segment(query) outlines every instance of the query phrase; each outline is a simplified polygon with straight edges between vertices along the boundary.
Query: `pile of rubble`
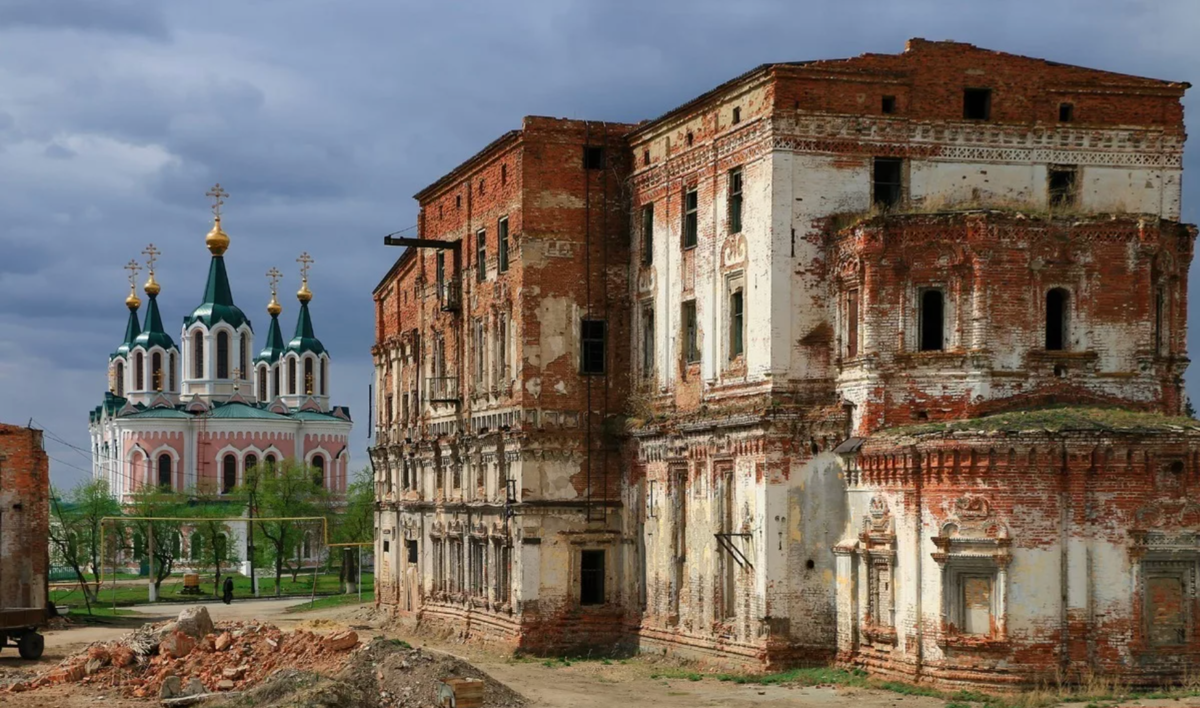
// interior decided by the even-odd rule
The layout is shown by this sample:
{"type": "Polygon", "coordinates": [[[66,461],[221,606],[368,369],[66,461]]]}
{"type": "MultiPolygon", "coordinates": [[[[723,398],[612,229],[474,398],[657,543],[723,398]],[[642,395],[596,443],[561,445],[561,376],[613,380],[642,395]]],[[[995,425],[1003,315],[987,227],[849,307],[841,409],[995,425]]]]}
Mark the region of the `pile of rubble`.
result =
{"type": "Polygon", "coordinates": [[[115,689],[129,697],[156,697],[164,699],[240,690],[258,683],[281,667],[327,672],[336,670],[346,660],[346,653],[358,645],[358,635],[352,631],[337,632],[323,637],[308,631],[283,632],[273,625],[235,622],[215,627],[205,607],[194,607],[183,611],[175,621],[159,624],[148,624],[112,643],[96,643],[83,652],[67,658],[54,668],[29,681],[9,685],[10,692],[33,690],[50,684],[81,683],[115,689]]]}

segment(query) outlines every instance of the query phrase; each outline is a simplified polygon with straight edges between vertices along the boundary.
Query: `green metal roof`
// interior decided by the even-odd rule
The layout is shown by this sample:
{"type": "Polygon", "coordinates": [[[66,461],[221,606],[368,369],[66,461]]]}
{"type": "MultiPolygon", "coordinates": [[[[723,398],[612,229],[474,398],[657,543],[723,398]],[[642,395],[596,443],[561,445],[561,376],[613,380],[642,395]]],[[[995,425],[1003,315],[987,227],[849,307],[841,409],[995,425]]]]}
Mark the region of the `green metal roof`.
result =
{"type": "Polygon", "coordinates": [[[110,354],[110,361],[119,356],[126,356],[140,332],[140,326],[138,322],[136,309],[130,309],[125,336],[121,344],[114,353],[110,354]]]}
{"type": "Polygon", "coordinates": [[[305,410],[294,412],[289,416],[295,419],[310,421],[322,421],[326,422],[335,421],[342,421],[342,419],[332,415],[315,411],[305,410]]]}
{"type": "Polygon", "coordinates": [[[301,302],[300,311],[294,336],[287,346],[287,351],[301,353],[313,353],[318,355],[327,352],[321,342],[315,336],[307,302],[301,302]]]}
{"type": "Polygon", "coordinates": [[[221,419],[253,419],[286,420],[288,416],[280,415],[264,409],[241,403],[226,403],[213,409],[210,414],[212,418],[221,419]]]}
{"type": "Polygon", "coordinates": [[[203,302],[188,316],[184,318],[184,327],[189,326],[199,321],[210,328],[221,321],[236,329],[243,324],[250,325],[250,321],[240,309],[234,304],[228,277],[222,256],[213,255],[211,262],[203,302]]]}
{"type": "Polygon", "coordinates": [[[190,419],[192,415],[176,408],[150,408],[123,417],[126,419],[190,419]]]}
{"type": "Polygon", "coordinates": [[[255,357],[254,363],[265,362],[273,364],[281,357],[286,350],[282,338],[277,315],[272,315],[264,349],[255,357]]]}
{"type": "Polygon", "coordinates": [[[144,329],[134,340],[134,346],[140,346],[146,349],[156,346],[161,347],[166,350],[175,349],[176,345],[172,338],[164,330],[156,300],[156,294],[150,294],[144,329]]]}

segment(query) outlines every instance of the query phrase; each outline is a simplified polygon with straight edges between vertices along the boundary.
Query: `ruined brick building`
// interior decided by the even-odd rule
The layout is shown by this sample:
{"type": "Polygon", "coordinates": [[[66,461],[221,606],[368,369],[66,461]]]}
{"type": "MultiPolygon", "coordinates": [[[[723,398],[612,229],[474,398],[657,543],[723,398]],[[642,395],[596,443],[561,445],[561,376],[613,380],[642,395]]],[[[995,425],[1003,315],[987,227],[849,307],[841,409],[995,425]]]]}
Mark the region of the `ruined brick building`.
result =
{"type": "Polygon", "coordinates": [[[762,667],[835,660],[879,673],[947,683],[1020,683],[1099,670],[1146,682],[1169,680],[1199,651],[1200,507],[1186,495],[1200,480],[1200,425],[1182,417],[1187,275],[1196,229],[1179,223],[1183,141],[1181,98],[1188,85],[1063,65],[954,43],[913,40],[901,54],[761,66],[652,121],[633,126],[532,118],[420,193],[419,233],[376,289],[377,441],[371,452],[379,489],[378,602],[413,620],[531,651],[560,651],[609,643],[762,667]]]}
{"type": "Polygon", "coordinates": [[[43,639],[33,629],[43,624],[48,608],[50,501],[49,459],[44,450],[41,430],[0,423],[0,647],[16,645],[23,658],[36,658],[42,654],[43,639]]]}

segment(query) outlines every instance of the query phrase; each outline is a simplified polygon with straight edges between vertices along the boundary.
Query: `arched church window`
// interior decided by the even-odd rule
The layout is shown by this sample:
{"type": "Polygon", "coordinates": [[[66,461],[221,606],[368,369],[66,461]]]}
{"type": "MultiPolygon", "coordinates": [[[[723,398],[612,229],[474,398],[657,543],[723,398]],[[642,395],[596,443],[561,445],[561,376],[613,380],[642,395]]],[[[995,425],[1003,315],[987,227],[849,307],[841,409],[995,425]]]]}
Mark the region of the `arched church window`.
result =
{"type": "Polygon", "coordinates": [[[162,391],[163,387],[162,354],[158,352],[152,353],[152,364],[151,368],[152,374],[152,382],[153,390],[162,391]]]}
{"type": "Polygon", "coordinates": [[[251,454],[247,454],[244,460],[244,467],[246,472],[248,473],[259,464],[256,455],[251,454]]]}
{"type": "Polygon", "coordinates": [[[216,347],[216,378],[221,379],[227,379],[229,376],[229,336],[227,332],[222,331],[217,334],[216,347]]]}
{"type": "Polygon", "coordinates": [[[157,473],[157,483],[159,487],[168,488],[172,487],[172,459],[170,455],[166,453],[162,453],[159,457],[157,463],[158,468],[157,473]]]}
{"type": "Polygon", "coordinates": [[[273,379],[272,392],[273,396],[280,396],[280,368],[277,364],[273,370],[273,379]]]}
{"type": "Polygon", "coordinates": [[[222,494],[228,493],[236,486],[237,480],[237,460],[235,455],[231,454],[227,454],[223,459],[222,470],[222,483],[221,490],[222,494]]]}
{"type": "Polygon", "coordinates": [[[204,347],[203,334],[200,330],[194,332],[192,345],[193,353],[193,378],[198,379],[204,378],[204,356],[203,351],[204,347]]]}
{"type": "Polygon", "coordinates": [[[244,380],[248,380],[249,376],[248,359],[247,355],[250,346],[247,334],[243,332],[240,337],[239,359],[240,373],[240,377],[244,380]]]}
{"type": "Polygon", "coordinates": [[[314,392],[314,374],[313,359],[310,357],[306,357],[305,362],[305,395],[312,395],[314,392]]]}
{"type": "Polygon", "coordinates": [[[124,362],[118,361],[116,365],[116,395],[119,397],[124,397],[125,393],[125,377],[124,362]]]}
{"type": "Polygon", "coordinates": [[[321,385],[320,383],[321,395],[328,395],[327,379],[328,371],[328,364],[326,360],[322,360],[321,364],[320,377],[321,385]]]}
{"type": "Polygon", "coordinates": [[[325,484],[325,460],[323,456],[317,455],[312,459],[313,475],[313,481],[316,486],[324,488],[325,484]]]}
{"type": "Polygon", "coordinates": [[[260,401],[264,401],[269,400],[269,396],[267,388],[267,368],[264,366],[259,368],[258,385],[258,397],[260,401]]]}
{"type": "Polygon", "coordinates": [[[189,540],[188,556],[191,561],[198,561],[202,558],[203,542],[203,537],[201,533],[197,531],[192,533],[189,540]]]}
{"type": "Polygon", "coordinates": [[[177,390],[176,373],[176,356],[173,351],[169,356],[168,380],[169,378],[168,390],[173,391],[177,390]]]}
{"type": "Polygon", "coordinates": [[[273,472],[275,467],[276,461],[276,457],[272,454],[267,454],[264,458],[264,464],[273,472]]]}
{"type": "Polygon", "coordinates": [[[288,363],[289,377],[289,394],[295,395],[296,391],[296,381],[297,375],[296,358],[290,358],[288,363]]]}
{"type": "Polygon", "coordinates": [[[144,358],[142,352],[135,353],[135,375],[134,390],[145,390],[146,388],[144,384],[144,358]]]}
{"type": "Polygon", "coordinates": [[[1065,350],[1068,339],[1068,314],[1069,294],[1067,290],[1062,288],[1053,288],[1046,293],[1046,326],[1045,349],[1049,351],[1060,351],[1065,350]]]}

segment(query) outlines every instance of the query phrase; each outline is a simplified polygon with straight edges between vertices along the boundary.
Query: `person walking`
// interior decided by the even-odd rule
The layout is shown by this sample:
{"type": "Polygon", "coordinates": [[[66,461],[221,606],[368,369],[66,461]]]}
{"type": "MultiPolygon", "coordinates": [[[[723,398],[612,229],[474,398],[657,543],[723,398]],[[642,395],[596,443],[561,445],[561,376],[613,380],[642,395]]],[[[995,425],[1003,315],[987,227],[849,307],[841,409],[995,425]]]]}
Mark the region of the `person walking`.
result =
{"type": "Polygon", "coordinates": [[[227,576],[224,581],[223,586],[223,602],[228,605],[232,603],[234,588],[234,583],[231,576],[227,576]]]}

